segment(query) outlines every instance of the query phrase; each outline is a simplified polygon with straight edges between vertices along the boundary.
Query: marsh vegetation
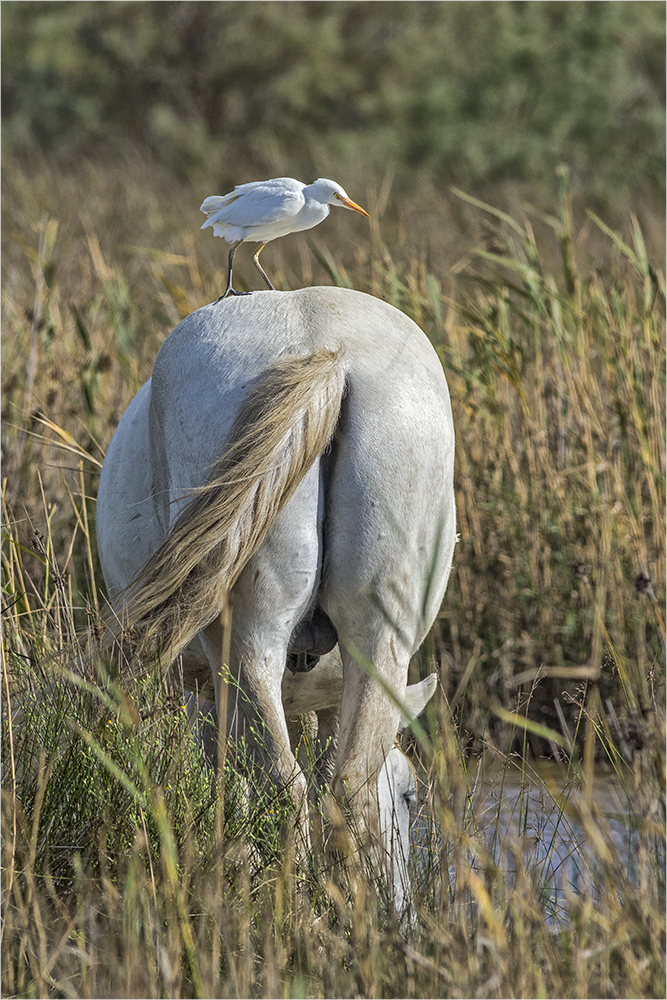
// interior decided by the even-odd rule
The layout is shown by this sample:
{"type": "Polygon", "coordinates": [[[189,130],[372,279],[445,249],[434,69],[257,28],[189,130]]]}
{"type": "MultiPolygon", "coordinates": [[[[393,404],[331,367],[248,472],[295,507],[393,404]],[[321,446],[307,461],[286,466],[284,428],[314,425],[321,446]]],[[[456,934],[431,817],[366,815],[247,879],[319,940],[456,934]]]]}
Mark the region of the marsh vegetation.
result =
{"type": "MultiPolygon", "coordinates": [[[[12,94],[3,164],[2,688],[3,994],[10,996],[241,996],[652,997],[664,995],[665,805],[665,305],[663,196],[650,179],[657,149],[647,141],[635,171],[615,146],[596,187],[582,158],[569,171],[543,147],[525,177],[487,161],[466,131],[457,173],[444,176],[448,134],[444,129],[412,190],[377,115],[363,133],[363,85],[353,119],[378,158],[367,171],[342,140],[356,132],[340,121],[320,145],[305,124],[300,140],[243,142],[244,126],[262,104],[261,87],[225,109],[232,123],[224,171],[211,167],[211,125],[205,115],[181,143],[175,118],[152,106],[146,146],[121,121],[126,107],[106,108],[95,76],[105,64],[122,68],[123,41],[105,21],[95,38],[84,30],[94,5],[33,5],[53,9],[52,30],[67,7],[80,7],[82,20],[56,58],[78,69],[36,134],[27,90],[12,94]],[[198,233],[198,204],[225,183],[286,172],[309,181],[314,175],[334,175],[371,214],[370,231],[332,217],[314,233],[289,237],[263,251],[278,288],[341,283],[383,298],[415,319],[436,346],[450,384],[457,437],[456,484],[460,539],[443,608],[410,673],[411,682],[437,668],[441,685],[417,732],[402,739],[421,781],[414,868],[416,918],[402,929],[387,906],[379,872],[353,879],[340,858],[346,832],[330,820],[307,871],[295,868],[282,840],[280,802],[242,810],[231,749],[220,795],[188,727],[177,676],[165,680],[147,663],[130,677],[100,655],[81,663],[80,652],[98,640],[105,595],[95,551],[95,499],[101,461],[122,413],[151,370],[159,345],[181,318],[219,295],[227,275],[224,245],[198,233]],[[119,127],[103,157],[94,155],[85,110],[119,127]],[[64,122],[72,131],[69,153],[53,140],[64,122]],[[82,60],[80,46],[94,46],[100,62],[82,60]]],[[[517,19],[516,6],[534,10],[523,37],[536,59],[505,65],[536,73],[550,50],[537,9],[578,8],[596,52],[596,7],[628,19],[630,5],[492,5],[495,18],[517,19]]],[[[369,62],[392,121],[401,86],[390,87],[396,50],[372,25],[372,5],[360,4],[359,46],[377,40],[369,62]]],[[[625,52],[644,52],[645,78],[650,81],[654,4],[631,5],[639,12],[625,52]]],[[[253,8],[261,21],[276,5],[135,5],[137,52],[147,37],[154,9],[253,8]]],[[[28,37],[28,82],[42,101],[46,21],[28,37]]],[[[626,136],[637,148],[655,126],[648,87],[628,92],[641,105],[626,136]]],[[[289,6],[309,8],[309,32],[332,10],[325,38],[346,38],[343,4],[289,6]]],[[[422,29],[411,9],[467,6],[398,4],[407,39],[422,29]]],[[[283,73],[281,108],[292,118],[300,78],[283,73]]],[[[236,280],[253,288],[253,265],[238,255],[236,280]]],[[[270,38],[241,18],[235,31],[270,38]]],[[[443,94],[423,92],[433,114],[443,94]]],[[[409,101],[403,111],[415,127],[419,117],[409,101]]],[[[482,77],[467,93],[488,94],[482,77]]]]}

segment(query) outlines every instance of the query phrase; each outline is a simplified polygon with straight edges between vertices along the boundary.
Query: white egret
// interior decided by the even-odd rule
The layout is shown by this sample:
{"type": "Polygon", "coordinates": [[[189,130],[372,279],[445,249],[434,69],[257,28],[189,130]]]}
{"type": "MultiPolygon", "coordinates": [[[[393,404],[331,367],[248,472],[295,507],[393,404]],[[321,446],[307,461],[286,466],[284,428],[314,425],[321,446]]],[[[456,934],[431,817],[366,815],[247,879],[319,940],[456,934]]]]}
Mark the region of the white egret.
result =
{"type": "Polygon", "coordinates": [[[333,181],[321,178],[308,185],[287,176],[268,180],[237,185],[228,195],[206,197],[199,210],[210,217],[200,228],[213,227],[214,235],[224,238],[231,246],[228,258],[228,277],[226,289],[222,296],[244,294],[235,291],[232,286],[232,271],[234,254],[241,243],[246,241],[259,242],[260,246],[253,256],[253,261],[270,289],[275,289],[259,262],[259,255],[266,244],[279,237],[312,228],[322,222],[329,214],[331,205],[347,208],[368,217],[368,213],[349,198],[343,188],[333,181]]]}

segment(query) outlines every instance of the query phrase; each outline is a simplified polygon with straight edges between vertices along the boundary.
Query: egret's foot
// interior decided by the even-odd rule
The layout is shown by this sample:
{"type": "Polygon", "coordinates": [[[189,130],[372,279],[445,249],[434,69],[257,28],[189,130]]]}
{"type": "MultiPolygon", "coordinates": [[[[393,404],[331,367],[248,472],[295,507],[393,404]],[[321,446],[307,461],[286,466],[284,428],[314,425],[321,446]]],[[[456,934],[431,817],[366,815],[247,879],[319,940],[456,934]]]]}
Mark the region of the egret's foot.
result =
{"type": "Polygon", "coordinates": [[[235,290],[230,288],[225,291],[216,301],[216,304],[222,301],[229,296],[243,296],[252,294],[252,290],[246,291],[244,292],[235,290]]]}

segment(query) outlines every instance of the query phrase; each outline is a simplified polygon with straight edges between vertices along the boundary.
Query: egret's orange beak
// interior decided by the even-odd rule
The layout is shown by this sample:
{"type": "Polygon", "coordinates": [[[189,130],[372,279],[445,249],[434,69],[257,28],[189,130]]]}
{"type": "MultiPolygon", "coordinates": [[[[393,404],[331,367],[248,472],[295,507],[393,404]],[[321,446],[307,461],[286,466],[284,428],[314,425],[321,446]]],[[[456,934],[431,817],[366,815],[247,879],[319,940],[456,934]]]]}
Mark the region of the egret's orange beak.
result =
{"type": "Polygon", "coordinates": [[[369,217],[368,213],[362,208],[350,199],[343,197],[336,192],[335,191],[334,195],[341,203],[345,207],[351,210],[353,210],[367,217],[369,217]]]}

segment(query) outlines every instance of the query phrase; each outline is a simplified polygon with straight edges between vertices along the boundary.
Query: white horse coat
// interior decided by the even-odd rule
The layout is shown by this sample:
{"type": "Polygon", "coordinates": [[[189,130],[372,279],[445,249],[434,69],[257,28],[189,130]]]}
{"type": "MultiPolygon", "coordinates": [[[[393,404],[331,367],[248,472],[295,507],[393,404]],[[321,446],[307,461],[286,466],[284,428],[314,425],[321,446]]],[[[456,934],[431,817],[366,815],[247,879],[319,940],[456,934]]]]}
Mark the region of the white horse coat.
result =
{"type": "MultiPolygon", "coordinates": [[[[139,627],[160,612],[168,660],[181,655],[186,686],[221,701],[221,610],[227,590],[231,605],[230,669],[246,696],[245,722],[263,731],[262,751],[277,785],[290,789],[297,807],[305,800],[305,780],[291,750],[284,705],[287,654],[325,654],[337,640],[342,666],[340,729],[332,786],[339,793],[345,788],[363,811],[376,795],[377,775],[399,729],[400,710],[381,686],[405,697],[408,664],[437,615],[449,576],[456,533],[453,482],[454,435],[449,394],[439,358],[421,330],[402,313],[378,299],[354,291],[322,287],[289,292],[259,292],[205,306],[183,320],[162,345],[151,377],[129,406],[108,449],[100,481],[97,510],[98,551],[110,598],[120,616],[141,608],[139,627]],[[225,524],[212,505],[238,493],[236,520],[225,524]],[[149,604],[132,602],[152,586],[149,604]],[[371,664],[381,684],[368,674],[371,664]]],[[[310,673],[294,674],[288,686],[313,685],[310,673]]]]}

